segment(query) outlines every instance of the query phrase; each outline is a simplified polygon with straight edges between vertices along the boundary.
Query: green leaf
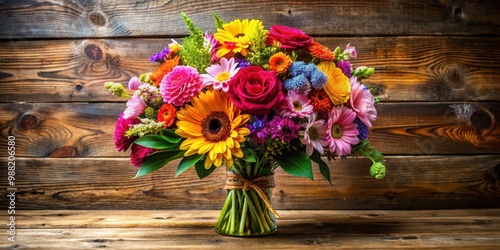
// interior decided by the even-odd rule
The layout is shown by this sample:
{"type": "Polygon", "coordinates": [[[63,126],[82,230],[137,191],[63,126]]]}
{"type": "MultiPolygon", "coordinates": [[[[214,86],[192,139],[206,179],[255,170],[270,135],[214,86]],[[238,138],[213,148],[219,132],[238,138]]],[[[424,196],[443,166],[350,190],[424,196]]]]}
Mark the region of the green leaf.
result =
{"type": "Polygon", "coordinates": [[[244,155],[242,159],[243,160],[250,163],[253,163],[257,161],[257,157],[258,157],[257,153],[253,150],[249,148],[243,147],[242,146],[243,155],[244,155]]]}
{"type": "Polygon", "coordinates": [[[315,149],[313,153],[310,157],[311,160],[315,162],[319,165],[320,172],[325,179],[333,186],[330,176],[330,170],[327,164],[321,159],[321,156],[315,149]]]}
{"type": "Polygon", "coordinates": [[[204,161],[199,160],[195,165],[195,168],[198,176],[201,180],[202,179],[210,175],[216,168],[216,166],[212,164],[212,165],[209,169],[205,169],[204,165],[204,161]]]}
{"type": "Polygon", "coordinates": [[[295,151],[288,154],[279,156],[279,157],[274,158],[284,170],[288,173],[295,176],[302,177],[306,177],[313,180],[312,164],[311,161],[306,153],[302,151],[295,151]]]}
{"type": "Polygon", "coordinates": [[[137,178],[145,175],[161,168],[171,161],[183,157],[185,151],[177,150],[172,150],[168,151],[162,151],[154,153],[150,155],[145,158],[141,167],[134,178],[137,178]]]}
{"type": "Polygon", "coordinates": [[[166,140],[163,136],[159,135],[147,135],[137,139],[134,143],[149,148],[161,150],[166,149],[171,149],[175,147],[177,147],[178,143],[172,143],[166,140]]]}
{"type": "Polygon", "coordinates": [[[175,178],[176,177],[177,177],[182,173],[194,165],[202,159],[204,155],[196,154],[194,154],[183,158],[180,163],[176,172],[175,178]]]}
{"type": "Polygon", "coordinates": [[[160,131],[160,133],[164,138],[166,140],[169,142],[174,143],[174,144],[179,143],[182,139],[182,137],[181,137],[175,133],[175,131],[171,129],[164,129],[160,131]]]}
{"type": "Polygon", "coordinates": [[[223,27],[224,21],[221,19],[219,17],[216,13],[213,13],[213,16],[215,20],[216,28],[222,29],[223,27]]]}

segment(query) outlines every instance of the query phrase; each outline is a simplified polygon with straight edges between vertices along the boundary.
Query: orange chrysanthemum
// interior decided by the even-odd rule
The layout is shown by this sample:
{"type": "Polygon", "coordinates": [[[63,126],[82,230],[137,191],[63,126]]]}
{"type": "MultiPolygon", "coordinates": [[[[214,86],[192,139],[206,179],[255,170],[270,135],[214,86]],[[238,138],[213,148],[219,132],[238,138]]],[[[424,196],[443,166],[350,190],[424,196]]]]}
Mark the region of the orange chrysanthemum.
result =
{"type": "Polygon", "coordinates": [[[278,74],[282,74],[286,72],[289,67],[293,62],[293,61],[290,56],[289,56],[282,52],[280,52],[271,56],[269,60],[269,64],[270,70],[278,74]]]}
{"type": "Polygon", "coordinates": [[[308,96],[311,101],[312,107],[313,105],[313,110],[318,112],[319,113],[324,114],[328,113],[332,109],[333,105],[330,99],[330,98],[324,90],[320,89],[318,90],[313,90],[309,92],[308,96]]]}
{"type": "Polygon", "coordinates": [[[163,104],[157,114],[157,121],[160,122],[165,122],[164,128],[167,128],[173,125],[176,115],[176,108],[171,104],[163,104]]]}
{"type": "Polygon", "coordinates": [[[161,81],[165,75],[172,71],[173,68],[179,64],[179,57],[177,56],[172,59],[168,60],[167,60],[150,75],[150,79],[154,82],[154,86],[158,87],[160,85],[161,81]]]}
{"type": "Polygon", "coordinates": [[[319,59],[327,61],[333,61],[335,58],[334,54],[329,48],[314,41],[313,41],[309,47],[308,48],[308,49],[313,56],[319,59]]]}

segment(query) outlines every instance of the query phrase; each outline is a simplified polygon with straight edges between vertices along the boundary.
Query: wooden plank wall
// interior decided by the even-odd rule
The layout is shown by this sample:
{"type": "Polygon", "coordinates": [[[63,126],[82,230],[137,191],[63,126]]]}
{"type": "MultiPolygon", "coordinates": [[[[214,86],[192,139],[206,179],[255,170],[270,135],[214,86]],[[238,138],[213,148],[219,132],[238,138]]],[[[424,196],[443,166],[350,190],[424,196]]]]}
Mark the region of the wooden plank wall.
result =
{"type": "Polygon", "coordinates": [[[7,136],[16,136],[16,207],[20,209],[219,209],[224,198],[224,169],[203,180],[197,179],[193,169],[174,179],[175,164],[141,179],[132,179],[136,170],[128,161],[127,154],[116,152],[112,141],[115,120],[125,106],[123,101],[112,97],[102,86],[105,81],[127,82],[130,77],[153,70],[155,65],[148,62],[149,55],[162,49],[172,39],[188,35],[179,12],[186,12],[202,30],[214,31],[211,13],[216,11],[222,19],[260,18],[268,29],[272,23],[300,28],[332,48],[350,43],[356,46],[359,57],[353,64],[375,67],[377,73],[366,82],[376,87],[376,94],[380,99],[378,120],[374,124],[370,141],[387,156],[387,179],[376,181],[369,176],[370,161],[362,158],[332,162],[333,188],[315,172],[316,181],[287,176],[282,170],[277,172],[277,186],[274,190],[274,202],[277,209],[427,209],[500,207],[500,40],[500,5],[497,0],[431,0],[415,1],[411,0],[287,1],[255,0],[251,1],[185,0],[150,1],[130,0],[97,1],[91,0],[0,0],[0,118],[1,193],[7,196],[7,136]]]}

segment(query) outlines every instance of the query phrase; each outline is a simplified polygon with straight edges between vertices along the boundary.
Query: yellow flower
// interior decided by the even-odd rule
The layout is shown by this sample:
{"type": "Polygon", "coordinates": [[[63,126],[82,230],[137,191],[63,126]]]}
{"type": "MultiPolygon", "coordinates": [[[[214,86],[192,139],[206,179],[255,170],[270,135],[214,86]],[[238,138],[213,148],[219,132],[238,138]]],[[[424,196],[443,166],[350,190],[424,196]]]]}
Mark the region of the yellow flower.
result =
{"type": "Polygon", "coordinates": [[[230,168],[233,164],[233,156],[240,158],[244,156],[239,144],[245,141],[244,136],[250,135],[250,130],[243,125],[249,120],[250,115],[244,114],[232,103],[225,92],[217,90],[211,89],[206,92],[201,92],[198,96],[191,99],[191,105],[187,105],[178,111],[177,116],[178,120],[176,124],[178,128],[175,133],[186,139],[180,146],[180,150],[187,150],[183,156],[189,156],[195,154],[207,154],[204,164],[205,168],[209,169],[213,164],[218,167],[224,163],[230,168]]]}
{"type": "Polygon", "coordinates": [[[330,98],[334,105],[339,105],[347,102],[350,96],[351,86],[348,78],[343,73],[340,69],[336,67],[334,62],[327,62],[323,61],[317,65],[318,69],[324,73],[328,78],[327,82],[323,88],[323,89],[327,94],[330,98]]]}
{"type": "Polygon", "coordinates": [[[217,29],[217,33],[214,34],[214,37],[221,45],[216,54],[217,58],[221,58],[226,55],[231,56],[235,53],[239,53],[244,56],[247,56],[249,45],[250,47],[250,39],[255,32],[264,29],[261,21],[252,19],[252,20],[245,19],[242,21],[237,19],[229,23],[223,25],[223,29],[217,29]]]}

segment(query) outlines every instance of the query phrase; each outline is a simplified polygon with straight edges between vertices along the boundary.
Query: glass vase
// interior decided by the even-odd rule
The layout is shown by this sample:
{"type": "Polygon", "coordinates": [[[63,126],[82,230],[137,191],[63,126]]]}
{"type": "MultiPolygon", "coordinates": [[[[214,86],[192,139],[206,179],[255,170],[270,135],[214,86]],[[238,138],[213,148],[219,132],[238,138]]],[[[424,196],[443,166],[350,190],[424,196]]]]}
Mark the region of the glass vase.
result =
{"type": "MultiPolygon", "coordinates": [[[[249,178],[248,174],[245,174],[236,167],[228,170],[227,174],[228,178],[226,182],[227,196],[215,227],[216,232],[223,235],[234,236],[262,236],[271,234],[277,230],[277,224],[276,219],[277,215],[276,211],[272,208],[272,187],[274,187],[274,174],[260,176],[256,175],[249,178]]],[[[245,169],[247,173],[257,173],[261,172],[254,169],[245,169]]]]}

